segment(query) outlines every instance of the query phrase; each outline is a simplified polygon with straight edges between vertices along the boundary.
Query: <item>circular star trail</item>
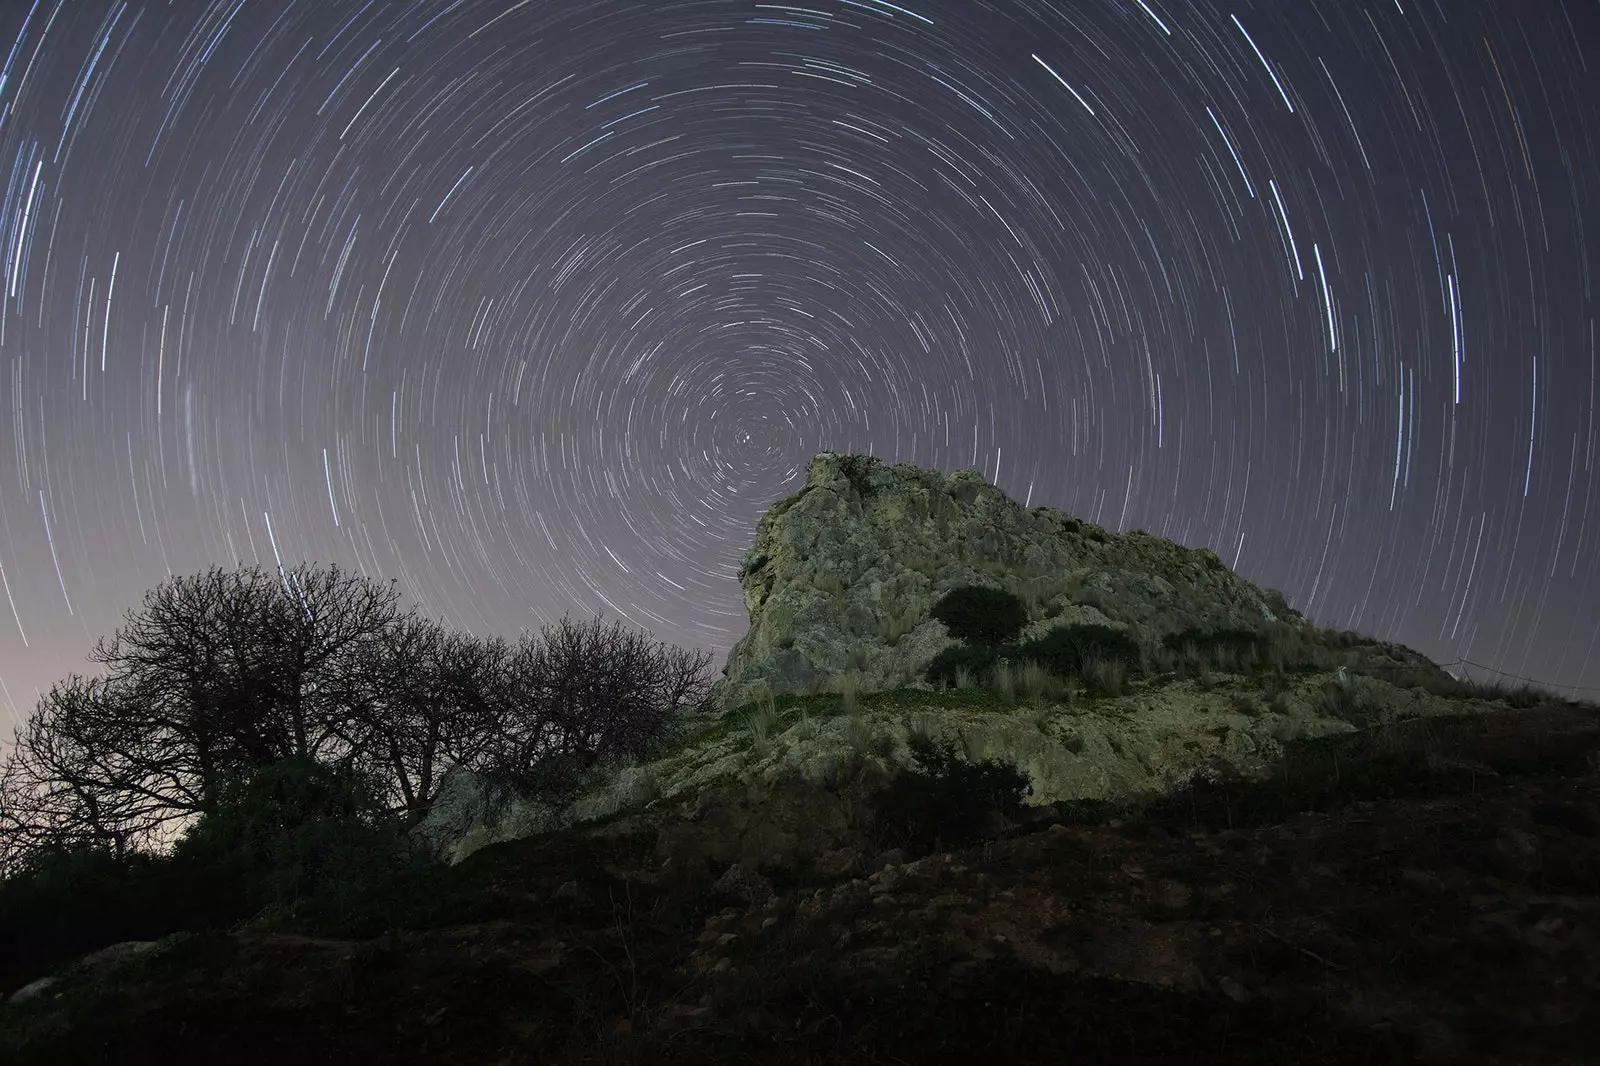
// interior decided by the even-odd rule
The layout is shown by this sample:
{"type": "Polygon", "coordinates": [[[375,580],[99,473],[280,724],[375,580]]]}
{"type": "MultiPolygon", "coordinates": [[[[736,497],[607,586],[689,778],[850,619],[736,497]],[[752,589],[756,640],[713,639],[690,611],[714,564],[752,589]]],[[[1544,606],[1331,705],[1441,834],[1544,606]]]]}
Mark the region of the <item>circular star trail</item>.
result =
{"type": "Polygon", "coordinates": [[[724,650],[747,626],[735,570],[760,516],[824,449],[985,473],[1018,499],[1204,546],[1324,624],[1397,638],[1433,655],[1559,686],[1600,688],[1600,463],[1594,250],[1600,247],[1600,8],[1585,2],[1054,0],[593,0],[429,0],[425,2],[36,0],[0,14],[0,349],[6,429],[0,436],[0,706],[16,720],[156,583],[213,565],[334,562],[389,579],[426,612],[482,636],[603,612],[682,645],[724,650]]]}

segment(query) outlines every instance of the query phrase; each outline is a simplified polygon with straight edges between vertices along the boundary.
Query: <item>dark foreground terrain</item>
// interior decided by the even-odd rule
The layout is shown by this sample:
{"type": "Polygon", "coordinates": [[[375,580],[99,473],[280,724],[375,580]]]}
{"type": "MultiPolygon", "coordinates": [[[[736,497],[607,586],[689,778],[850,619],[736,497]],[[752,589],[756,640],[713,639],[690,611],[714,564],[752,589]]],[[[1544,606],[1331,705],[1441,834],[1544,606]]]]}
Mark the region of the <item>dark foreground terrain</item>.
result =
{"type": "Polygon", "coordinates": [[[1236,1063],[1600,1063],[1600,725],[1591,709],[1551,706],[1296,743],[1272,780],[1250,783],[1213,774],[1179,794],[1134,804],[1016,811],[967,847],[899,845],[878,831],[801,868],[732,873],[688,845],[705,804],[619,817],[602,826],[490,847],[411,886],[382,920],[270,914],[230,933],[179,934],[117,964],[77,969],[32,1003],[0,1006],[0,1062],[94,1062],[762,1063],[1105,1062],[1236,1063]]]}

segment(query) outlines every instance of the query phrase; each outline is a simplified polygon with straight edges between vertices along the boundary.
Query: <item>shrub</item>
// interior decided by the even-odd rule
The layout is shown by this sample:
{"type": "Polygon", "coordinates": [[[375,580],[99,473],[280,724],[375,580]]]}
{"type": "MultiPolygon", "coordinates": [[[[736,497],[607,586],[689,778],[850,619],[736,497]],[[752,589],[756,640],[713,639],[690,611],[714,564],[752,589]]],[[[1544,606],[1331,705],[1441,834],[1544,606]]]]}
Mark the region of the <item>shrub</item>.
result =
{"type": "Polygon", "coordinates": [[[1002,589],[980,586],[964,586],[948,591],[929,612],[932,617],[944,623],[952,636],[974,645],[995,647],[1014,641],[1028,621],[1026,607],[1018,597],[1002,589]]]}
{"type": "Polygon", "coordinates": [[[971,675],[980,676],[987,673],[993,666],[998,656],[997,650],[987,647],[964,645],[956,645],[945,649],[936,655],[925,670],[925,678],[934,685],[947,686],[956,681],[958,671],[964,669],[971,675]]]}
{"type": "MultiPolygon", "coordinates": [[[[109,846],[56,847],[31,852],[0,884],[0,976],[0,989],[8,990],[90,950],[127,939],[155,939],[182,928],[208,924],[211,916],[193,912],[182,886],[173,877],[166,859],[139,852],[119,858],[109,846]]],[[[236,911],[215,916],[224,924],[246,916],[236,911]]]]}
{"type": "Polygon", "coordinates": [[[965,846],[982,836],[994,812],[1011,818],[1020,813],[1021,801],[1029,787],[1028,777],[1014,766],[993,760],[966,762],[957,755],[954,743],[948,740],[941,745],[921,732],[912,732],[907,741],[917,768],[901,774],[876,798],[877,816],[881,824],[911,847],[923,850],[944,845],[965,846]]]}
{"type": "Polygon", "coordinates": [[[250,913],[268,905],[289,905],[314,898],[343,912],[369,901],[414,859],[402,822],[385,812],[377,782],[350,768],[292,756],[248,774],[226,777],[210,809],[193,824],[172,851],[174,864],[202,881],[221,900],[234,900],[250,913]]]}
{"type": "Polygon", "coordinates": [[[1016,653],[1019,658],[1032,659],[1048,670],[1062,676],[1082,675],[1091,660],[1118,661],[1126,667],[1136,667],[1140,661],[1140,645],[1126,631],[1101,624],[1083,624],[1060,627],[1051,630],[1043,636],[1020,646],[1016,653]]]}
{"type": "Polygon", "coordinates": [[[1374,688],[1374,683],[1367,678],[1351,676],[1340,680],[1330,680],[1322,685],[1315,696],[1315,708],[1319,714],[1343,720],[1360,727],[1370,726],[1378,720],[1382,705],[1374,688]]]}

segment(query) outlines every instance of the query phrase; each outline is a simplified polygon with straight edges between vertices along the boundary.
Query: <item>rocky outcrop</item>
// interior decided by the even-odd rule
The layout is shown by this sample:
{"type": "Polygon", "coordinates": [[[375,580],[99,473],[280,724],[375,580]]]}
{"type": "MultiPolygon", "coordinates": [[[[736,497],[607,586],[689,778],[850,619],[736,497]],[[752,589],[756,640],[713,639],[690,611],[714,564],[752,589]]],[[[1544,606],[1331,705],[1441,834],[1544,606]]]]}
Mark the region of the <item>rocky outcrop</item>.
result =
{"type": "Polygon", "coordinates": [[[1304,622],[1279,595],[1240,578],[1209,549],[1192,549],[1140,531],[1116,534],[1051,507],[1026,508],[971,469],[948,474],[907,464],[889,465],[871,456],[821,453],[812,460],[804,488],[769,508],[741,562],[740,576],[751,629],[732,649],[713,696],[718,707],[737,707],[761,694],[823,690],[852,675],[864,692],[919,684],[927,664],[954,640],[928,612],[945,592],[967,584],[1007,588],[1029,605],[1029,639],[1063,624],[1096,623],[1125,628],[1143,644],[1154,646],[1173,633],[1251,628],[1270,621],[1304,622]]]}

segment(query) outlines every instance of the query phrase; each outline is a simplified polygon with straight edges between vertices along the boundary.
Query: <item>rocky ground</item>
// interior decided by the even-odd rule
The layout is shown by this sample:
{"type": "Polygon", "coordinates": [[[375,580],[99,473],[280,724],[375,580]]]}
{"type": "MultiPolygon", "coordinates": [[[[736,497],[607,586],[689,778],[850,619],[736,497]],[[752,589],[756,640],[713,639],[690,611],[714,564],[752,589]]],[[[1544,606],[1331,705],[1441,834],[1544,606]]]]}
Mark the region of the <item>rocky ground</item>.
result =
{"type": "Polygon", "coordinates": [[[497,1063],[883,1062],[1458,1063],[1586,1063],[1600,1058],[1600,716],[1591,708],[1555,704],[1293,742],[1275,776],[1253,782],[1219,769],[1162,798],[1015,809],[962,847],[899,840],[864,816],[841,846],[808,861],[762,869],[720,860],[709,842],[723,830],[714,796],[485,849],[415,885],[383,916],[266,916],[232,933],[181,934],[102,966],[80,966],[30,1003],[0,1005],[0,1059],[15,1063],[230,1061],[497,1063]]]}

